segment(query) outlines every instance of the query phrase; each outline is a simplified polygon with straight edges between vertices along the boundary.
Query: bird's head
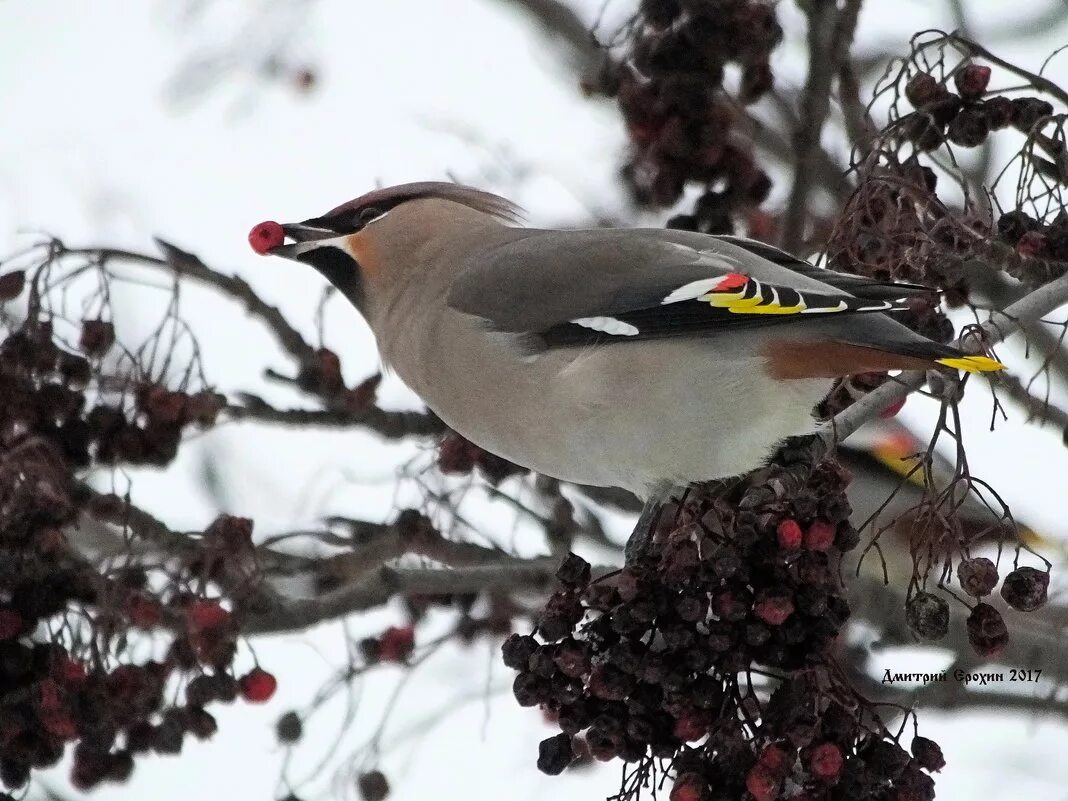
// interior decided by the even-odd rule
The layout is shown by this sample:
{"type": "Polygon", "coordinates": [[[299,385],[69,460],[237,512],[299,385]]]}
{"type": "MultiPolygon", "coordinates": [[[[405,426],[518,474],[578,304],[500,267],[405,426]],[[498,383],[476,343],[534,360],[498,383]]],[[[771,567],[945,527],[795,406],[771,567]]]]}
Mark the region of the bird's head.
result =
{"type": "Polygon", "coordinates": [[[271,221],[259,223],[249,232],[249,242],[256,254],[281,256],[308,264],[330,281],[358,310],[365,311],[368,295],[374,295],[376,285],[387,285],[396,279],[395,271],[417,269],[417,252],[421,244],[461,220],[463,212],[480,214],[488,219],[515,221],[518,209],[505,198],[462,185],[440,182],[418,182],[374,190],[318,216],[299,223],[281,224],[271,221]]]}

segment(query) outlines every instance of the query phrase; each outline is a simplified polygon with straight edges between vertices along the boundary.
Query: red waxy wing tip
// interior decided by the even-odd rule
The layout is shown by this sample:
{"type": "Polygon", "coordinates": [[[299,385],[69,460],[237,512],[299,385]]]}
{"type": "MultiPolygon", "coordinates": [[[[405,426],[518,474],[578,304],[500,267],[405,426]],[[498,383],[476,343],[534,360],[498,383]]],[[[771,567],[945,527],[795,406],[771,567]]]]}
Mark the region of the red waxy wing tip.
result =
{"type": "Polygon", "coordinates": [[[714,291],[723,292],[735,290],[744,286],[749,282],[749,277],[743,274],[737,273],[731,273],[724,277],[720,282],[716,284],[714,291]]]}
{"type": "Polygon", "coordinates": [[[279,223],[272,221],[266,221],[258,224],[251,229],[248,238],[251,247],[258,255],[268,255],[270,251],[284,243],[285,235],[283,228],[279,223]]]}

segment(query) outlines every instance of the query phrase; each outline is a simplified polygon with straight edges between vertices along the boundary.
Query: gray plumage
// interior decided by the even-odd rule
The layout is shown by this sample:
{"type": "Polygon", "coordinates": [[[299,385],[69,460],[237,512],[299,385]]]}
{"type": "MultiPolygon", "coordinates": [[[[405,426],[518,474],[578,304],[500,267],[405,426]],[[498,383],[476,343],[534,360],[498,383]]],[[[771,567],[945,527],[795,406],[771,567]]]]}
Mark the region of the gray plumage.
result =
{"type": "Polygon", "coordinates": [[[451,427],[486,449],[548,476],[587,484],[625,487],[644,497],[664,486],[737,475],[758,466],[781,440],[814,429],[813,407],[831,388],[837,370],[880,369],[932,362],[953,351],[926,340],[873,308],[888,308],[923,288],[896,286],[821,271],[774,248],[740,240],[656,229],[560,231],[508,227],[511,204],[471,189],[421,184],[379,190],[287,231],[302,244],[278,248],[278,252],[311,263],[352,298],[374,331],[383,360],[451,427]],[[790,306],[809,299],[818,314],[739,314],[704,298],[679,296],[680,288],[699,281],[712,287],[727,276],[731,287],[743,282],[753,304],[790,306]],[[819,305],[850,304],[850,313],[824,314],[819,305]],[[590,332],[591,341],[573,345],[573,329],[590,332]],[[348,269],[338,259],[352,259],[348,269]]]}

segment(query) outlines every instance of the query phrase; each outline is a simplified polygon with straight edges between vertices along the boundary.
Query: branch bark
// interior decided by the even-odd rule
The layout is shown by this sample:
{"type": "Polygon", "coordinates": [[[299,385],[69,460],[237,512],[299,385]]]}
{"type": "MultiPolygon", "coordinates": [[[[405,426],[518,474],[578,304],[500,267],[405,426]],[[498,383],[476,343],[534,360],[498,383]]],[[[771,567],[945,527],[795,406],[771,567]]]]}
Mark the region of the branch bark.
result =
{"type": "Polygon", "coordinates": [[[806,222],[808,217],[809,197],[817,164],[822,130],[829,112],[832,81],[847,57],[863,0],[848,0],[839,13],[834,0],[812,0],[808,9],[809,23],[808,49],[810,57],[807,81],[802,96],[800,112],[800,124],[794,136],[796,155],[794,179],[784,215],[782,246],[789,251],[797,251],[803,243],[806,222]]]}

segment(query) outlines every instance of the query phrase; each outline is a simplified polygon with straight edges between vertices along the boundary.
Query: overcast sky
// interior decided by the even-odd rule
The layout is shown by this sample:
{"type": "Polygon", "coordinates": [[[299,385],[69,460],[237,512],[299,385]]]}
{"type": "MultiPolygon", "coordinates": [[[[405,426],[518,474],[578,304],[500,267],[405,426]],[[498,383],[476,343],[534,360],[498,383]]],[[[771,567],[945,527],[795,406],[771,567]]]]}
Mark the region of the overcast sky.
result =
{"type": "MultiPolygon", "coordinates": [[[[574,222],[621,207],[621,194],[614,177],[624,137],[612,106],[585,101],[552,47],[519,15],[494,0],[327,1],[307,4],[299,28],[284,16],[300,2],[223,0],[206,20],[187,19],[181,2],[10,0],[0,5],[0,44],[7,67],[0,74],[0,253],[25,245],[28,231],[49,231],[76,245],[110,244],[150,250],[157,234],[246,279],[311,339],[322,285],[318,276],[287,261],[257,258],[248,250],[246,231],[261,219],[293,220],[312,216],[380,184],[455,177],[512,194],[539,224],[574,222]],[[257,81],[238,65],[201,96],[177,103],[168,92],[178,68],[206,42],[249,41],[281,32],[294,59],[315,65],[319,81],[312,92],[298,92],[290,81],[257,81]]],[[[534,770],[538,740],[554,732],[508,699],[509,676],[486,643],[465,651],[448,648],[421,667],[404,693],[383,742],[409,732],[381,758],[399,801],[441,796],[480,799],[600,798],[615,793],[618,765],[548,779],[534,770]],[[439,726],[427,726],[435,712],[468,699],[439,726]]],[[[274,432],[231,426],[195,442],[168,474],[137,473],[134,496],[176,527],[203,527],[221,508],[256,518],[259,532],[281,530],[322,514],[355,510],[372,519],[385,519],[398,502],[391,485],[398,466],[422,456],[413,445],[385,447],[363,433],[274,432]],[[204,480],[206,462],[217,466],[221,495],[204,480]]],[[[273,742],[273,721],[285,709],[305,703],[339,658],[341,644],[337,625],[307,635],[256,642],[258,659],[279,676],[280,692],[268,706],[219,712],[220,732],[210,745],[190,744],[182,757],[142,760],[130,784],[97,791],[100,799],[267,799],[275,797],[282,754],[273,742]]],[[[940,800],[1063,798],[1063,754],[1068,735],[1064,725],[985,715],[947,716],[924,712],[922,731],[942,743],[950,766],[938,782],[940,800]]],[[[989,400],[980,390],[967,406],[968,441],[974,472],[990,480],[1032,525],[1063,538],[1063,472],[1034,454],[1063,458],[1054,434],[1010,423],[988,436],[989,400]]],[[[242,387],[279,394],[259,379],[263,366],[285,364],[269,338],[245,320],[239,308],[192,290],[184,296],[183,312],[202,336],[208,375],[223,391],[242,387]]],[[[901,49],[914,29],[953,24],[929,2],[868,2],[860,22],[860,45],[901,49]]],[[[378,369],[372,339],[354,311],[336,301],[327,310],[326,343],[341,353],[350,384],[378,369]]],[[[399,672],[386,671],[365,682],[357,722],[342,735],[342,755],[370,738],[399,672]]],[[[1034,69],[1067,35],[1064,26],[1002,52],[1034,69]]],[[[149,325],[158,311],[144,292],[119,297],[130,336],[149,325]]],[[[317,725],[295,759],[297,777],[310,770],[338,730],[317,725]]],[[[981,27],[996,30],[1035,0],[1012,4],[976,3],[981,27]]],[[[789,84],[802,81],[798,47],[788,44],[775,57],[789,84]]],[[[352,632],[373,632],[402,618],[395,608],[350,622],[352,632]]],[[[392,378],[382,388],[383,405],[415,407],[418,401],[392,378]]],[[[515,520],[503,510],[483,503],[477,515],[507,529],[515,520]]],[[[902,416],[918,425],[930,414],[930,404],[913,398],[902,416]]],[[[345,786],[319,781],[301,795],[322,799],[345,786]]],[[[783,16],[796,41],[797,11],[784,1],[783,16]]],[[[65,787],[65,771],[51,771],[44,780],[53,788],[65,787]]],[[[1068,75],[1064,56],[1050,67],[1053,75],[1068,75]]],[[[587,0],[580,6],[591,20],[599,2],[587,0]]]]}

